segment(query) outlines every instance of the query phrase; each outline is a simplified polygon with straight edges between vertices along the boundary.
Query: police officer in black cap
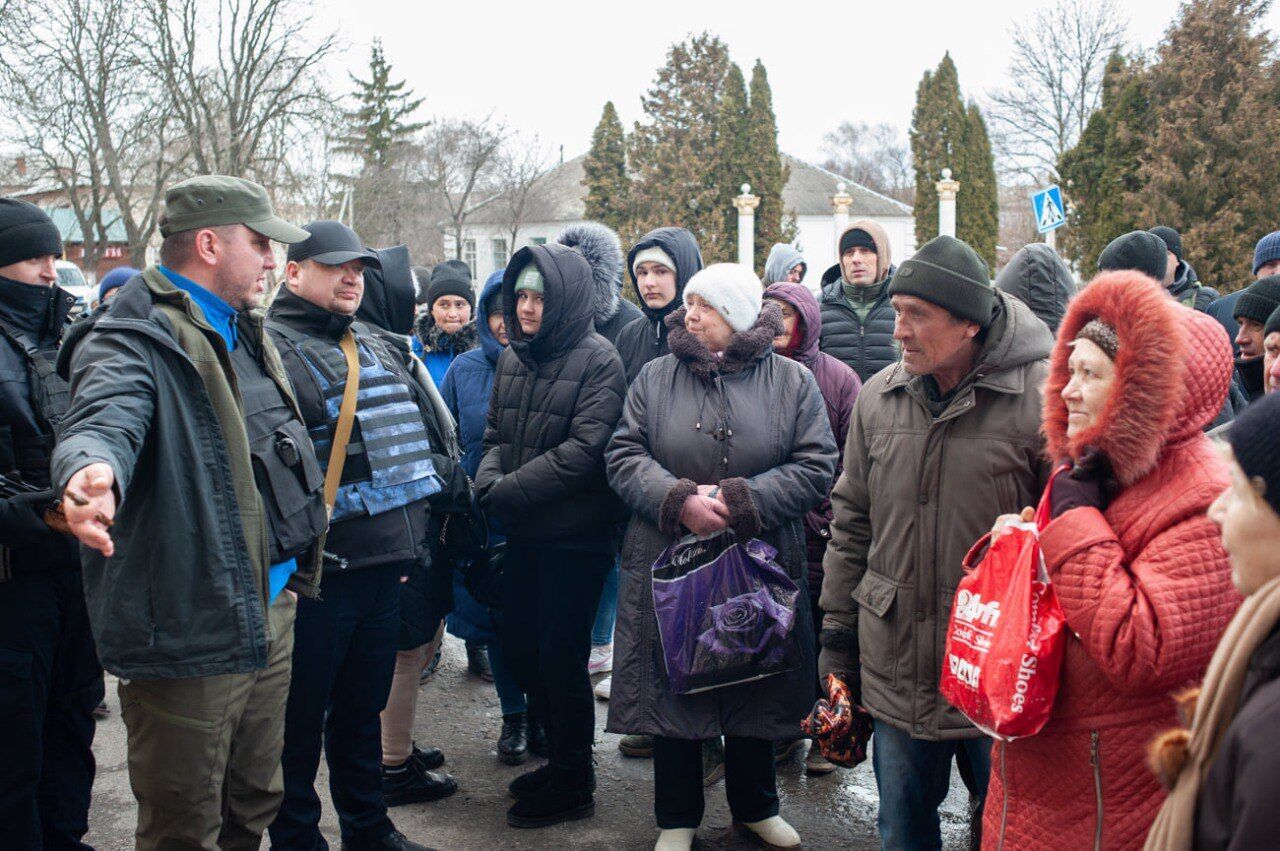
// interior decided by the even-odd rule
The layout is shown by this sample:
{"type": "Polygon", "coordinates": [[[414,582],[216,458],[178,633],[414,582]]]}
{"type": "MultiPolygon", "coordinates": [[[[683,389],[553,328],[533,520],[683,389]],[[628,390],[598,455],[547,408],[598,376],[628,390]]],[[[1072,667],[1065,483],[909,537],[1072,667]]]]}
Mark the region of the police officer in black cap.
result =
{"type": "Polygon", "coordinates": [[[269,830],[274,847],[323,848],[319,827],[320,802],[314,788],[322,742],[330,771],[330,786],[345,849],[421,849],[397,831],[386,813],[389,804],[438,798],[457,790],[452,778],[429,769],[406,773],[398,797],[384,796],[380,715],[387,701],[400,640],[401,581],[416,572],[431,543],[429,499],[443,490],[453,463],[434,446],[429,402],[422,398],[401,357],[355,317],[365,295],[364,266],[382,266],[378,255],[364,248],[354,231],[338,222],[320,221],[303,226],[312,236],[288,249],[285,287],[272,304],[266,323],[297,393],[299,405],[327,479],[336,483],[326,549],[337,561],[326,566],[320,600],[299,602],[296,625],[293,676],[285,719],[285,744],[282,761],[286,799],[269,830]],[[349,390],[354,417],[343,414],[349,390]]]}
{"type": "Polygon", "coordinates": [[[0,473],[5,477],[0,483],[0,848],[83,848],[95,763],[91,748],[94,734],[92,711],[103,697],[103,679],[92,641],[81,582],[79,548],[74,538],[48,524],[60,525],[52,508],[49,465],[56,427],[68,406],[68,386],[53,370],[58,346],[74,296],[56,286],[55,260],[62,255],[62,241],[56,226],[41,209],[24,201],[0,197],[0,473]]]}

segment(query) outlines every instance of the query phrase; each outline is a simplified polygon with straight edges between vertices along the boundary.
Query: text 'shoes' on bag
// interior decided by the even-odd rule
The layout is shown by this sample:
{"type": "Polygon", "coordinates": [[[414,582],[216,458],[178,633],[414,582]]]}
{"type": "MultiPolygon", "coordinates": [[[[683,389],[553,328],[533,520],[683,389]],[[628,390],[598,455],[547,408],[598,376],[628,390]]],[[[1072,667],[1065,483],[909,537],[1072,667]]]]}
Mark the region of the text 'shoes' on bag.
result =
{"type": "Polygon", "coordinates": [[[1059,684],[1059,676],[1066,645],[1065,617],[1046,571],[1038,534],[1048,524],[1051,481],[1041,501],[1033,524],[1018,523],[992,542],[989,534],[978,541],[965,558],[965,574],[957,589],[948,626],[940,688],[941,694],[986,734],[1005,741],[1037,734],[1049,720],[1059,684]],[[985,548],[979,564],[973,566],[985,548]]]}
{"type": "Polygon", "coordinates": [[[791,638],[799,589],[776,562],[777,551],[757,538],[742,544],[730,533],[699,539],[690,535],[669,546],[652,566],[652,583],[655,611],[669,681],[675,694],[688,694],[760,679],[789,670],[796,664],[797,653],[791,638]]]}

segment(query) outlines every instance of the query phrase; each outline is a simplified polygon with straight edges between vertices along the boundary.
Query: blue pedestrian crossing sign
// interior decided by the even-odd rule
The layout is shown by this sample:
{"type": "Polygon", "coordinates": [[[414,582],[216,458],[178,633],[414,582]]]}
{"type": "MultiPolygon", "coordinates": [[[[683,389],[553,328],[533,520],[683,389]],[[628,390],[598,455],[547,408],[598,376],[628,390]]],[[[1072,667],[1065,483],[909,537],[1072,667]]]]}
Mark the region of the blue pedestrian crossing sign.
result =
{"type": "Polygon", "coordinates": [[[1066,223],[1065,210],[1059,186],[1053,185],[1033,195],[1032,200],[1038,232],[1045,233],[1060,227],[1066,223]]]}

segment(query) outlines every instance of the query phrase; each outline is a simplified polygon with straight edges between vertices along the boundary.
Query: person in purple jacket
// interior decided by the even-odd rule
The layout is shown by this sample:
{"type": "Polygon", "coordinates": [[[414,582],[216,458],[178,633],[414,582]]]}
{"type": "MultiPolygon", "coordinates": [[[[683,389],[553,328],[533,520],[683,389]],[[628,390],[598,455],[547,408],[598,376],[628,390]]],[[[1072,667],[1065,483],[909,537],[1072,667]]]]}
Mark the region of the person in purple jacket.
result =
{"type": "MultiPolygon", "coordinates": [[[[807,287],[799,283],[777,282],[765,288],[764,298],[776,302],[782,310],[785,332],[774,339],[774,352],[803,364],[814,374],[824,402],[837,449],[837,465],[833,485],[843,471],[840,459],[846,440],[852,407],[861,386],[861,380],[850,367],[838,359],[819,350],[821,327],[821,309],[815,297],[807,287]]],[[[827,499],[804,516],[810,597],[815,623],[822,623],[822,614],[818,604],[823,578],[822,562],[830,535],[829,527],[832,517],[831,502],[827,499]]],[[[805,764],[807,773],[817,775],[831,773],[837,767],[824,757],[816,746],[811,746],[805,764]]],[[[780,747],[776,757],[780,760],[789,757],[802,741],[797,739],[780,747]]]]}

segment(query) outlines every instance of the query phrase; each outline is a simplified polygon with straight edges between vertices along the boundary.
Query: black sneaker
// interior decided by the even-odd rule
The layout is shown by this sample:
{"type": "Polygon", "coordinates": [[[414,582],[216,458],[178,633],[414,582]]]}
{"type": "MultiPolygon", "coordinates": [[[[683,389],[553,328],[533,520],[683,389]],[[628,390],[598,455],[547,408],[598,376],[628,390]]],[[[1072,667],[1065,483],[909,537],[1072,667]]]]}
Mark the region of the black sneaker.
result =
{"type": "Polygon", "coordinates": [[[488,657],[488,651],[486,646],[473,643],[465,644],[468,671],[472,674],[490,682],[495,681],[488,657]]]}
{"type": "Polygon", "coordinates": [[[541,828],[564,822],[588,818],[594,815],[593,774],[589,769],[582,772],[564,772],[548,771],[548,781],[545,786],[521,795],[507,813],[508,824],[517,828],[541,828]]]}
{"type": "Polygon", "coordinates": [[[367,841],[353,840],[349,841],[344,840],[341,845],[342,851],[433,851],[435,850],[409,840],[400,831],[395,831],[376,840],[367,841]]]}
{"type": "Polygon", "coordinates": [[[411,803],[434,801],[454,794],[457,790],[457,784],[454,778],[445,772],[422,770],[410,758],[399,766],[394,767],[382,766],[382,782],[384,801],[387,807],[393,807],[411,803]]]}
{"type": "Polygon", "coordinates": [[[503,723],[497,746],[498,759],[506,765],[520,765],[527,761],[529,754],[528,729],[527,715],[523,712],[503,716],[503,723]]]}
{"type": "Polygon", "coordinates": [[[440,749],[432,747],[421,749],[413,742],[410,759],[423,771],[431,771],[439,768],[445,763],[445,756],[440,749]]]}

